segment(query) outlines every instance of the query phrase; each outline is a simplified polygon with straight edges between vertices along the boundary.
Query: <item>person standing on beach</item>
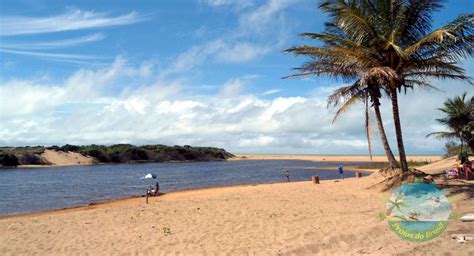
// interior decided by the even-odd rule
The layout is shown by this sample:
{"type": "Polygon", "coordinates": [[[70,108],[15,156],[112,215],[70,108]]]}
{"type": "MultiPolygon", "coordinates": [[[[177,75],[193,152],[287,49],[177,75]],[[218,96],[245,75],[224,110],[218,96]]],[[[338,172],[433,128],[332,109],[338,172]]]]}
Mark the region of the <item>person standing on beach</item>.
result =
{"type": "Polygon", "coordinates": [[[288,183],[289,181],[290,183],[289,171],[290,170],[286,170],[285,175],[288,183]]]}
{"type": "Polygon", "coordinates": [[[465,157],[464,162],[461,164],[463,164],[462,168],[463,166],[464,175],[466,180],[469,180],[471,175],[472,169],[472,164],[468,157],[465,157]]]}
{"type": "Polygon", "coordinates": [[[160,187],[158,180],[157,179],[155,191],[155,196],[158,196],[159,195],[159,191],[160,187]]]}
{"type": "Polygon", "coordinates": [[[343,166],[342,164],[339,164],[338,169],[339,174],[341,175],[342,179],[344,179],[344,175],[343,166]]]}

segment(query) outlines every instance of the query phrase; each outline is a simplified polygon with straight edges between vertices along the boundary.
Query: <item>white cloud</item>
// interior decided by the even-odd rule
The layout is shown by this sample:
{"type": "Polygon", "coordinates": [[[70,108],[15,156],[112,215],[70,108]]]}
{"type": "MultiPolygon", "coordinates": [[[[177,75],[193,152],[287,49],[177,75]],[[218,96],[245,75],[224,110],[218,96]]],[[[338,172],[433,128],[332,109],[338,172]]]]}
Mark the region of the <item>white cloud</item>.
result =
{"type": "MultiPolygon", "coordinates": [[[[55,16],[45,17],[0,16],[0,36],[4,37],[33,34],[39,34],[88,29],[94,29],[113,26],[125,25],[134,23],[144,20],[135,12],[131,12],[127,14],[119,16],[113,16],[103,13],[99,13],[92,11],[85,11],[77,9],[72,9],[64,13],[55,16]]],[[[40,42],[27,42],[29,43],[3,41],[2,45],[0,45],[0,52],[39,58],[45,60],[73,63],[76,64],[89,64],[93,61],[102,60],[107,58],[82,54],[74,54],[51,52],[45,52],[41,50],[54,50],[60,48],[71,47],[86,43],[96,42],[105,38],[105,35],[101,33],[96,33],[89,35],[80,37],[61,40],[40,42]]]]}
{"type": "Polygon", "coordinates": [[[114,112],[122,107],[127,111],[130,113],[134,114],[138,114],[145,115],[147,111],[147,107],[151,104],[145,99],[143,99],[133,97],[123,100],[117,100],[112,102],[107,108],[114,112]]]}
{"type": "Polygon", "coordinates": [[[89,35],[80,37],[54,41],[42,42],[18,43],[14,43],[2,42],[1,47],[6,49],[27,50],[37,50],[54,49],[66,47],[76,46],[81,44],[94,42],[102,40],[106,37],[103,33],[95,33],[89,35]]]}
{"type": "Polygon", "coordinates": [[[138,22],[142,20],[135,11],[127,14],[113,17],[103,13],[99,13],[92,11],[86,11],[75,9],[55,16],[45,17],[34,17],[12,16],[4,16],[0,18],[0,36],[8,36],[30,34],[48,33],[55,32],[76,30],[106,27],[130,24],[138,22]]]}
{"type": "Polygon", "coordinates": [[[103,60],[107,58],[89,55],[75,54],[53,53],[38,52],[30,51],[11,50],[2,48],[0,48],[0,52],[29,56],[32,56],[51,60],[67,62],[76,63],[85,63],[85,61],[96,60],[103,60]]]}
{"type": "Polygon", "coordinates": [[[178,56],[174,62],[166,69],[162,73],[166,75],[172,73],[183,72],[191,70],[205,61],[209,56],[214,54],[219,51],[224,47],[224,43],[220,40],[216,40],[208,43],[204,45],[199,46],[195,46],[188,50],[178,56]]]}
{"type": "MultiPolygon", "coordinates": [[[[223,147],[233,152],[266,153],[366,154],[367,146],[363,125],[363,106],[356,106],[344,114],[335,124],[330,123],[334,112],[326,109],[326,99],[329,89],[320,89],[314,96],[282,97],[271,99],[248,93],[243,94],[241,90],[252,84],[252,76],[231,79],[220,86],[221,90],[213,95],[190,95],[183,88],[183,81],[153,80],[158,76],[149,63],[133,66],[119,56],[109,67],[94,69],[80,69],[62,82],[48,85],[43,81],[12,80],[0,84],[0,145],[63,144],[67,143],[84,144],[96,143],[103,144],[126,142],[138,144],[149,143],[206,145],[223,147]],[[127,87],[117,86],[124,78],[127,82],[127,87]]],[[[400,96],[400,106],[405,142],[408,154],[440,152],[444,142],[431,138],[424,138],[426,134],[440,128],[435,121],[441,114],[437,109],[446,98],[460,93],[468,88],[461,85],[445,84],[443,88],[450,88],[449,94],[440,92],[411,92],[406,96],[400,96]]],[[[392,148],[396,149],[389,101],[383,100],[382,111],[392,148]]],[[[375,133],[375,152],[384,153],[375,133]]]]}
{"type": "MultiPolygon", "coordinates": [[[[69,104],[83,104],[90,103],[94,104],[112,101],[107,93],[112,86],[121,78],[132,77],[137,80],[138,79],[149,76],[150,69],[149,64],[145,63],[141,67],[134,68],[127,65],[126,60],[121,57],[117,57],[113,63],[108,67],[96,70],[84,69],[80,69],[67,78],[62,84],[45,84],[44,81],[27,81],[19,79],[8,81],[0,86],[0,116],[5,117],[19,116],[27,114],[32,114],[43,111],[50,112],[55,108],[69,104]]],[[[152,88],[156,88],[156,86],[147,86],[145,94],[150,92],[152,88]]],[[[141,88],[133,90],[136,92],[141,92],[141,88]]]]}
{"type": "Polygon", "coordinates": [[[275,137],[267,136],[260,135],[259,137],[248,139],[241,139],[239,142],[239,146],[244,147],[250,147],[248,146],[255,147],[263,147],[268,145],[276,141],[275,137]]]}
{"type": "Polygon", "coordinates": [[[228,81],[221,87],[219,95],[224,98],[229,98],[238,96],[246,86],[245,80],[241,79],[232,79],[228,81]]]}
{"type": "Polygon", "coordinates": [[[164,70],[162,75],[166,75],[171,74],[190,71],[199,66],[206,61],[210,61],[214,60],[221,63],[238,63],[251,61],[270,52],[271,47],[267,46],[249,43],[245,42],[241,43],[236,43],[225,41],[221,39],[216,39],[205,44],[193,47],[181,54],[164,70]]]}
{"type": "Polygon", "coordinates": [[[221,62],[226,62],[233,63],[246,62],[255,59],[266,54],[271,50],[271,46],[264,46],[245,42],[243,43],[238,43],[231,45],[229,45],[225,48],[220,50],[217,54],[217,60],[221,62]]]}
{"type": "MultiPolygon", "coordinates": [[[[216,61],[220,63],[239,63],[251,61],[266,55],[275,50],[280,51],[288,36],[288,25],[282,12],[297,0],[269,0],[254,8],[247,8],[240,10],[238,17],[239,23],[235,29],[229,29],[230,32],[222,36],[210,40],[206,43],[194,46],[178,56],[162,73],[163,76],[170,74],[182,72],[187,72],[192,70],[206,61],[216,61]]],[[[204,3],[213,6],[218,6],[239,5],[247,1],[209,0],[204,3]]],[[[198,31],[205,31],[206,27],[200,27],[198,31]]]]}
{"type": "Polygon", "coordinates": [[[292,4],[297,2],[299,0],[268,0],[268,1],[252,11],[244,14],[239,17],[239,21],[240,25],[239,30],[240,33],[248,33],[265,34],[265,30],[269,27],[277,25],[282,27],[283,17],[280,13],[292,4]]]}
{"type": "Polygon", "coordinates": [[[0,116],[4,118],[38,113],[42,111],[48,111],[52,108],[62,103],[61,99],[65,97],[67,90],[58,86],[44,86],[31,81],[12,80],[5,83],[0,86],[0,116]]]}
{"type": "Polygon", "coordinates": [[[206,0],[208,1],[204,1],[211,6],[223,6],[232,4],[235,1],[229,0],[206,0]]]}
{"type": "Polygon", "coordinates": [[[209,6],[214,7],[225,7],[232,6],[237,8],[238,9],[246,8],[252,6],[253,4],[254,3],[250,0],[244,0],[246,1],[238,0],[202,0],[201,3],[204,3],[209,6]]]}
{"type": "Polygon", "coordinates": [[[197,101],[187,100],[182,100],[184,101],[178,100],[172,102],[166,100],[161,102],[156,106],[155,111],[157,113],[168,113],[187,114],[185,113],[191,111],[194,109],[198,107],[206,107],[206,105],[202,103],[197,101]]]}
{"type": "Polygon", "coordinates": [[[276,94],[283,91],[282,89],[272,89],[268,90],[262,93],[262,95],[271,95],[276,94]]]}

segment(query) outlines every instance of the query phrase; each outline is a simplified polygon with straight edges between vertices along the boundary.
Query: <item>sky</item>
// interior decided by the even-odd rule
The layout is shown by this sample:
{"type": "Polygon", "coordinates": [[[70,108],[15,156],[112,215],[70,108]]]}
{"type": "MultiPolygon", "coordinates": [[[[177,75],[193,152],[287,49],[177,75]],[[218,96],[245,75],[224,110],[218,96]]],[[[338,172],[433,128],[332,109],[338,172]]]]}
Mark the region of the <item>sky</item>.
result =
{"type": "MultiPolygon", "coordinates": [[[[334,109],[327,107],[326,98],[333,90],[346,84],[326,78],[283,79],[306,60],[284,53],[285,49],[298,44],[318,44],[297,35],[304,32],[321,32],[327,17],[318,10],[316,1],[292,0],[185,0],[141,1],[14,1],[0,0],[0,146],[84,144],[114,144],[118,143],[211,146],[221,147],[233,153],[310,154],[367,154],[367,142],[364,129],[364,115],[362,106],[354,106],[333,124],[334,109]]],[[[442,154],[445,141],[424,137],[430,132],[444,130],[435,120],[443,115],[437,110],[447,98],[458,95],[465,91],[472,93],[472,87],[454,81],[433,81],[440,91],[410,91],[400,97],[401,120],[407,154],[418,155],[442,154]]],[[[441,12],[436,13],[433,27],[438,27],[454,19],[460,14],[474,10],[473,0],[450,0],[441,12]]],[[[397,152],[389,101],[382,101],[382,115],[392,148],[397,152]]],[[[375,154],[384,154],[375,128],[373,132],[375,154]]],[[[462,64],[470,76],[474,75],[474,62],[470,60],[462,64]]]]}

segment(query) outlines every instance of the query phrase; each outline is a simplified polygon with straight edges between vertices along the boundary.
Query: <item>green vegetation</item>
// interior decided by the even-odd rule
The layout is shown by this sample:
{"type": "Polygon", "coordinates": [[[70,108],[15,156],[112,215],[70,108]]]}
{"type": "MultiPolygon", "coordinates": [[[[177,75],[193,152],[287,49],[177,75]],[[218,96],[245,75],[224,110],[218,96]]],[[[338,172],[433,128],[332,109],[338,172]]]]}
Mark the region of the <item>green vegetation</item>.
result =
{"type": "Polygon", "coordinates": [[[445,158],[454,156],[458,156],[458,159],[462,159],[463,155],[464,156],[472,155],[473,153],[470,148],[469,148],[464,145],[461,148],[461,145],[456,143],[452,141],[450,141],[445,144],[445,152],[444,156],[445,158]]]}
{"type": "Polygon", "coordinates": [[[100,162],[109,163],[147,162],[158,162],[181,161],[210,161],[223,160],[234,156],[223,149],[208,147],[192,147],[187,145],[183,146],[148,145],[140,146],[136,146],[128,144],[117,144],[109,146],[95,145],[83,146],[65,145],[58,150],[78,152],[83,155],[94,157],[100,162]]]}
{"type": "Polygon", "coordinates": [[[460,141],[460,145],[458,145],[453,142],[446,144],[447,156],[458,155],[460,160],[464,156],[468,155],[469,151],[474,152],[474,96],[470,98],[467,98],[467,93],[465,93],[460,96],[455,97],[451,99],[447,99],[444,103],[443,107],[438,109],[446,115],[444,117],[436,120],[441,124],[447,127],[447,131],[436,132],[428,134],[427,137],[433,135],[440,139],[448,139],[453,140],[455,139],[460,141]],[[470,149],[464,148],[465,143],[470,149]]]}
{"type": "Polygon", "coordinates": [[[288,77],[315,76],[327,76],[341,80],[351,85],[337,89],[328,99],[329,105],[340,106],[337,115],[345,111],[355,103],[362,102],[365,106],[365,115],[367,134],[370,143],[369,109],[374,108],[377,124],[383,145],[391,166],[399,165],[404,172],[409,172],[403,140],[398,101],[399,94],[413,88],[433,88],[432,84],[437,78],[471,82],[465,70],[459,65],[460,61],[473,57],[474,14],[461,15],[438,29],[432,30],[433,14],[442,9],[444,0],[417,1],[385,0],[370,1],[364,0],[322,0],[319,6],[320,10],[329,16],[329,20],[325,24],[325,31],[318,33],[304,33],[300,36],[318,41],[316,45],[300,45],[285,50],[296,55],[307,57],[307,61],[298,68],[298,73],[288,77]],[[400,161],[396,162],[387,140],[379,110],[380,99],[385,96],[391,100],[392,115],[400,161]]]}
{"type": "Polygon", "coordinates": [[[86,156],[94,157],[99,163],[122,163],[145,162],[159,162],[182,161],[216,161],[225,160],[234,156],[234,155],[228,152],[223,149],[210,147],[192,147],[187,145],[182,146],[149,145],[137,146],[126,144],[118,144],[109,146],[99,145],[92,145],[80,146],[67,144],[61,147],[58,146],[46,147],[39,146],[35,147],[6,147],[0,148],[0,165],[5,166],[12,166],[28,164],[39,165],[50,164],[40,156],[46,149],[67,152],[76,152],[86,156]]]}
{"type": "Polygon", "coordinates": [[[3,166],[8,166],[8,167],[20,165],[19,164],[18,158],[13,154],[7,153],[0,153],[0,162],[2,165],[3,166]]]}
{"type": "Polygon", "coordinates": [[[45,148],[42,146],[27,146],[23,147],[0,147],[0,153],[9,153],[17,155],[20,154],[41,154],[44,152],[45,148]]]}
{"type": "Polygon", "coordinates": [[[0,147],[0,166],[6,166],[29,165],[46,165],[51,164],[41,157],[41,154],[44,152],[45,148],[41,146],[36,146],[30,147],[29,145],[25,147],[0,147]]]}
{"type": "MultiPolygon", "coordinates": [[[[389,166],[391,165],[387,162],[379,162],[377,163],[372,163],[367,165],[357,166],[357,168],[368,169],[383,169],[391,167],[389,166]]],[[[407,161],[409,168],[414,168],[426,165],[430,163],[431,162],[425,161],[407,161]]]]}

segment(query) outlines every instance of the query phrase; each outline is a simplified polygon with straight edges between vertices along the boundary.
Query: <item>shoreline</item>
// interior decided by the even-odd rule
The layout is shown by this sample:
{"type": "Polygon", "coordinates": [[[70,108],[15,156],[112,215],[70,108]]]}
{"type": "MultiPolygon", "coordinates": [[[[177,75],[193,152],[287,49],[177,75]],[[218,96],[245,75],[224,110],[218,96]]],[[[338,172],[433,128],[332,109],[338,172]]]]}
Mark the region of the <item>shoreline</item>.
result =
{"type": "MultiPolygon", "coordinates": [[[[0,251],[7,255],[14,254],[145,254],[157,255],[162,254],[208,255],[212,254],[305,255],[325,254],[330,255],[347,255],[370,254],[374,255],[411,254],[444,254],[467,255],[474,251],[472,242],[461,245],[451,238],[452,234],[466,233],[474,224],[453,220],[439,237],[426,243],[410,243],[391,232],[387,222],[379,219],[379,212],[386,207],[385,199],[389,192],[381,192],[370,187],[380,181],[381,176],[373,175],[360,178],[350,178],[343,180],[323,180],[317,186],[308,181],[286,182],[268,184],[242,185],[184,190],[173,192],[157,197],[151,197],[147,205],[144,198],[130,198],[80,207],[0,218],[0,251]]],[[[463,214],[474,211],[473,198],[465,194],[459,194],[455,212],[463,214]]]]}
{"type": "MultiPolygon", "coordinates": [[[[122,204],[126,202],[136,201],[145,197],[145,195],[133,195],[125,197],[99,201],[81,205],[49,210],[28,212],[24,213],[17,213],[6,215],[0,215],[0,220],[13,218],[32,217],[65,213],[80,211],[85,211],[100,208],[112,207],[116,204],[122,204]]],[[[256,183],[246,184],[228,185],[212,187],[189,188],[162,193],[158,196],[148,198],[163,198],[167,196],[172,196],[197,192],[206,192],[204,191],[212,192],[212,190],[236,189],[250,187],[254,187],[264,185],[268,185],[308,183],[312,181],[308,180],[305,180],[303,181],[294,181],[286,182],[286,181],[267,183],[256,183]]],[[[340,179],[325,179],[319,181],[322,183],[331,182],[339,182],[340,179]]],[[[348,177],[343,180],[349,180],[356,179],[356,177],[348,177]]],[[[325,170],[338,170],[336,169],[322,169],[325,170]]],[[[363,177],[368,177],[372,174],[368,175],[363,177]]],[[[356,171],[348,170],[354,172],[356,171]]]]}
{"type": "MultiPolygon", "coordinates": [[[[381,155],[373,156],[371,160],[368,155],[302,155],[298,154],[294,155],[286,154],[236,154],[236,157],[229,159],[230,161],[245,160],[303,160],[317,162],[380,162],[388,162],[388,161],[385,155],[381,155]]],[[[418,162],[425,161],[429,163],[438,161],[443,159],[443,156],[439,155],[411,155],[407,157],[407,161],[411,161],[418,162]]],[[[397,156],[396,159],[400,159],[397,156]]]]}
{"type": "MultiPolygon", "coordinates": [[[[279,155],[274,154],[270,155],[263,154],[261,155],[237,155],[233,158],[227,160],[230,161],[255,160],[296,160],[316,162],[338,162],[333,159],[344,159],[343,162],[355,163],[360,161],[359,158],[369,157],[367,156],[347,156],[335,155],[331,156],[323,155],[289,155],[285,154],[279,155]]],[[[51,214],[56,214],[77,211],[94,209],[98,207],[105,207],[108,205],[113,205],[118,202],[124,202],[130,200],[137,200],[146,196],[142,195],[133,195],[124,197],[106,200],[85,204],[57,209],[36,211],[23,213],[17,213],[6,215],[0,215],[0,220],[10,218],[39,216],[51,214]]],[[[258,183],[231,185],[212,187],[190,188],[163,193],[160,197],[172,194],[195,192],[203,190],[206,190],[230,188],[249,187],[263,185],[306,182],[311,182],[309,181],[293,181],[289,182],[281,181],[282,182],[262,183],[258,183]]],[[[17,168],[43,168],[52,167],[50,168],[63,167],[97,165],[139,164],[137,161],[132,163],[99,163],[77,164],[68,165],[64,164],[60,165],[36,166],[20,166],[17,168]]],[[[344,167],[345,171],[355,172],[360,171],[369,173],[366,178],[380,169],[374,169],[360,168],[356,165],[345,165],[344,167]]],[[[339,166],[325,166],[323,167],[314,167],[314,169],[330,171],[337,171],[339,166]]],[[[158,162],[161,163],[191,163],[194,161],[174,161],[172,162],[158,162]]],[[[418,157],[441,158],[440,156],[410,156],[409,159],[418,157]]],[[[321,180],[321,182],[333,181],[338,182],[339,178],[333,179],[321,180]]],[[[352,179],[356,177],[346,177],[345,180],[352,179]]],[[[306,169],[313,169],[313,167],[310,167],[306,169]]],[[[377,156],[381,157],[385,156],[377,156]]],[[[157,162],[149,162],[153,163],[157,162]]]]}

